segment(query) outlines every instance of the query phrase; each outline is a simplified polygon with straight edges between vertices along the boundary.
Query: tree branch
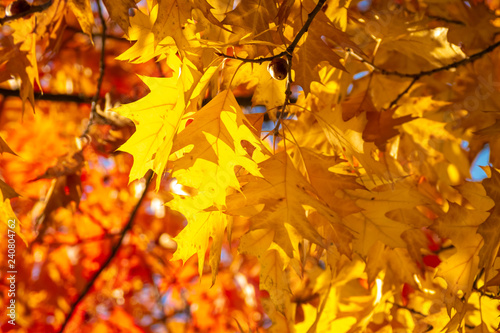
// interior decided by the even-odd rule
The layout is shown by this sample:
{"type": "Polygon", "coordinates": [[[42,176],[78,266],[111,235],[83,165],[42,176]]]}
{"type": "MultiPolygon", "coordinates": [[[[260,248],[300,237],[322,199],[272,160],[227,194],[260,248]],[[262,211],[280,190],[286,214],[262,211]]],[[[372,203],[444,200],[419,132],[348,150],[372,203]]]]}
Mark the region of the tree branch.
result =
{"type": "Polygon", "coordinates": [[[116,244],[112,249],[111,253],[106,260],[88,283],[76,301],[72,304],[71,308],[62,325],[58,333],[63,333],[65,328],[71,319],[77,307],[83,300],[90,291],[98,278],[102,272],[106,269],[115,257],[119,250],[128,231],[132,229],[133,222],[137,214],[139,208],[144,200],[147,193],[148,188],[153,176],[153,172],[149,171],[146,177],[146,182],[144,190],[141,196],[130,215],[127,223],[121,232],[119,240],[116,244]]]}
{"type": "MultiPolygon", "coordinates": [[[[34,92],[35,100],[40,100],[58,102],[69,102],[83,104],[91,104],[93,96],[76,95],[64,94],[57,94],[34,92]]],[[[16,89],[11,90],[11,89],[0,88],[0,95],[7,97],[15,97],[19,98],[20,90],[16,89]]],[[[252,106],[251,97],[236,97],[236,99],[241,106],[252,106]]],[[[209,99],[204,99],[202,104],[205,105],[211,100],[209,99]]]]}
{"type": "Polygon", "coordinates": [[[216,54],[225,58],[239,60],[243,62],[256,63],[261,64],[266,61],[272,61],[273,59],[282,57],[286,55],[292,55],[298,43],[304,34],[304,33],[308,31],[309,27],[312,22],[314,18],[321,9],[326,1],[327,0],[319,0],[318,4],[315,7],[308,15],[308,18],[304,25],[301,29],[297,34],[291,44],[287,47],[286,51],[280,53],[269,57],[265,57],[253,59],[242,58],[235,56],[231,56],[224,54],[220,52],[216,52],[216,54]]]}
{"type": "Polygon", "coordinates": [[[289,55],[293,54],[293,52],[304,33],[308,31],[309,27],[312,22],[314,18],[321,9],[326,1],[327,0],[319,0],[318,3],[314,9],[308,14],[308,18],[304,25],[295,37],[293,41],[288,47],[286,51],[289,55]]]}
{"type": "Polygon", "coordinates": [[[389,109],[396,105],[399,100],[408,92],[413,85],[417,82],[418,78],[413,78],[411,82],[404,91],[403,91],[390,103],[389,108],[389,109]]]}
{"type": "Polygon", "coordinates": [[[50,7],[52,4],[53,0],[49,0],[49,1],[43,4],[35,6],[29,6],[31,7],[27,10],[10,16],[6,16],[2,18],[0,18],[0,25],[2,25],[6,23],[7,22],[22,18],[34,13],[41,12],[46,9],[50,7]]]}
{"type": "Polygon", "coordinates": [[[280,58],[286,54],[286,50],[282,52],[273,56],[268,57],[254,58],[256,59],[242,58],[240,57],[227,55],[223,53],[219,52],[215,52],[216,55],[221,56],[225,58],[239,60],[243,62],[252,63],[257,63],[262,64],[262,63],[267,61],[271,61],[276,58],[280,58]]]}
{"type": "Polygon", "coordinates": [[[394,302],[388,301],[386,301],[386,302],[395,306],[399,308],[405,309],[412,313],[416,315],[419,315],[423,317],[427,317],[428,316],[420,312],[406,306],[402,305],[399,304],[394,302]]]}
{"type": "Polygon", "coordinates": [[[471,63],[480,58],[486,54],[492,52],[496,48],[500,46],[500,40],[485,49],[461,60],[431,70],[423,71],[416,73],[403,73],[395,71],[389,71],[379,67],[370,62],[366,60],[361,58],[361,61],[366,63],[373,67],[377,71],[384,75],[390,75],[397,76],[405,78],[410,78],[419,79],[424,76],[428,76],[436,73],[442,71],[447,70],[471,63]]]}
{"type": "MultiPolygon", "coordinates": [[[[42,100],[58,102],[69,102],[85,104],[91,104],[92,97],[80,95],[57,94],[34,92],[35,100],[42,100]]],[[[10,89],[0,88],[0,95],[7,97],[19,97],[20,92],[19,89],[10,89]]]]}
{"type": "Polygon", "coordinates": [[[105,54],[106,32],[107,28],[105,20],[102,11],[102,6],[100,1],[97,1],[98,11],[99,16],[102,24],[101,45],[101,53],[99,65],[99,76],[98,78],[96,92],[91,101],[91,111],[88,123],[82,135],[82,137],[86,136],[89,130],[92,125],[97,119],[102,117],[97,113],[97,103],[99,99],[103,80],[105,72],[105,54]]]}

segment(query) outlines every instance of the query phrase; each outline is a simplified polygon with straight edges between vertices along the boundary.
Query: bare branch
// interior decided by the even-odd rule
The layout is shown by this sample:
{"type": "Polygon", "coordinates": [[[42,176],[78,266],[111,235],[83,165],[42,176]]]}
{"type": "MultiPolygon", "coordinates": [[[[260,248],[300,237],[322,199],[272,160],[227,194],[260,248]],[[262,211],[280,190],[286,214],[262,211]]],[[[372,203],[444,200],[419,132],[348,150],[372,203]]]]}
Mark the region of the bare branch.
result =
{"type": "Polygon", "coordinates": [[[99,99],[103,80],[105,71],[105,54],[106,32],[107,28],[105,20],[102,11],[102,6],[100,1],[97,1],[98,11],[99,16],[102,24],[101,45],[101,54],[99,66],[99,76],[98,78],[96,92],[92,99],[91,104],[91,111],[88,123],[82,135],[82,137],[86,136],[89,130],[92,125],[97,119],[101,117],[97,112],[97,103],[99,99]]]}
{"type": "Polygon", "coordinates": [[[280,58],[286,54],[286,50],[282,52],[273,56],[268,57],[264,57],[253,59],[242,58],[240,57],[227,55],[220,52],[216,52],[216,54],[225,58],[239,60],[243,62],[252,63],[257,63],[262,64],[262,63],[267,61],[271,61],[276,58],[280,58]]]}
{"type": "Polygon", "coordinates": [[[411,82],[404,91],[403,91],[390,103],[389,108],[389,109],[396,105],[399,100],[408,92],[413,85],[417,82],[418,78],[413,78],[411,82]]]}
{"type": "Polygon", "coordinates": [[[395,71],[389,71],[379,67],[365,59],[361,59],[361,61],[368,64],[374,68],[374,70],[378,72],[383,75],[391,75],[406,78],[416,78],[417,80],[422,77],[431,75],[436,73],[454,68],[471,63],[475,61],[480,58],[486,54],[491,52],[495,49],[500,46],[500,40],[485,49],[461,60],[451,63],[447,65],[430,70],[424,71],[417,73],[403,73],[395,71]]]}
{"type": "Polygon", "coordinates": [[[137,214],[138,210],[145,198],[150,183],[153,177],[153,173],[149,171],[146,177],[146,184],[143,192],[141,196],[130,215],[127,223],[121,232],[120,237],[118,241],[112,249],[111,253],[106,260],[88,283],[76,301],[72,304],[71,308],[62,325],[58,333],[63,333],[67,325],[71,319],[77,307],[83,300],[92,288],[95,283],[100,275],[109,265],[115,257],[119,250],[128,231],[132,229],[133,222],[137,214]]]}
{"type": "Polygon", "coordinates": [[[295,37],[292,43],[288,46],[287,50],[286,50],[289,55],[293,54],[293,52],[304,33],[308,31],[309,27],[312,22],[314,18],[321,9],[326,1],[327,0],[320,0],[314,9],[308,14],[308,18],[304,25],[295,37]]]}
{"type": "Polygon", "coordinates": [[[235,56],[231,56],[218,52],[216,54],[225,58],[239,60],[245,62],[253,63],[257,63],[261,64],[266,61],[271,61],[276,58],[280,58],[286,55],[292,55],[298,43],[304,34],[304,33],[308,31],[310,25],[317,14],[321,9],[326,1],[327,0],[320,0],[314,9],[308,14],[308,18],[304,25],[301,29],[297,34],[291,44],[285,49],[287,50],[273,56],[253,59],[242,58],[235,56]]]}

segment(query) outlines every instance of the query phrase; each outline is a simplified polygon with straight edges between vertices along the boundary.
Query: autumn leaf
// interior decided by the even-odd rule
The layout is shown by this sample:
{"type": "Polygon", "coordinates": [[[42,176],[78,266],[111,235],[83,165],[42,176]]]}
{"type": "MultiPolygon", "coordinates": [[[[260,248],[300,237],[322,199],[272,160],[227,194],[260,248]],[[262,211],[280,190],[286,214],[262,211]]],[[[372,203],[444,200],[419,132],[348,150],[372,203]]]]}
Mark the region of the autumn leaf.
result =
{"type": "Polygon", "coordinates": [[[377,112],[375,106],[374,106],[370,96],[367,93],[367,91],[358,93],[349,97],[341,103],[342,107],[342,118],[345,122],[351,119],[351,118],[359,116],[362,112],[367,112],[367,116],[368,118],[368,113],[373,112],[377,112]]]}
{"type": "Polygon", "coordinates": [[[370,252],[370,250],[373,244],[380,241],[392,248],[407,247],[401,237],[402,233],[413,228],[411,224],[389,218],[388,213],[392,211],[401,211],[404,215],[404,210],[416,206],[425,205],[427,201],[418,191],[416,188],[409,188],[403,183],[401,184],[395,183],[395,189],[390,189],[370,191],[361,189],[353,190],[347,190],[351,197],[356,200],[356,205],[363,209],[361,212],[344,217],[342,221],[347,226],[354,231],[353,250],[365,256],[370,252]]]}
{"type": "Polygon", "coordinates": [[[120,27],[125,33],[128,31],[129,23],[129,9],[136,6],[136,0],[124,0],[126,1],[118,0],[103,0],[104,3],[108,11],[110,16],[120,27]]]}
{"type": "Polygon", "coordinates": [[[188,21],[191,17],[191,5],[189,1],[166,0],[168,1],[160,1],[158,7],[158,16],[153,26],[153,33],[156,38],[156,43],[162,41],[165,37],[170,36],[174,39],[178,49],[182,50],[189,46],[188,38],[185,34],[188,30],[188,21]]]}
{"type": "Polygon", "coordinates": [[[87,34],[92,41],[92,29],[94,25],[94,19],[92,11],[90,5],[90,0],[72,0],[68,2],[68,6],[76,16],[82,28],[83,32],[87,34]]]}
{"type": "Polygon", "coordinates": [[[4,139],[0,137],[0,154],[7,153],[9,153],[17,156],[17,155],[8,145],[4,140],[4,139]]]}
{"type": "Polygon", "coordinates": [[[19,195],[15,190],[2,180],[0,178],[0,188],[2,195],[3,198],[6,199],[11,199],[19,196],[19,195]]]}
{"type": "Polygon", "coordinates": [[[182,184],[197,189],[197,196],[207,203],[201,209],[207,208],[214,204],[220,207],[225,204],[226,190],[230,187],[237,189],[239,185],[235,172],[235,167],[242,167],[252,175],[260,176],[259,169],[242,145],[243,140],[252,145],[263,153],[265,149],[258,138],[250,130],[251,126],[245,118],[233,94],[229,90],[219,94],[208,104],[191,117],[192,121],[176,138],[172,151],[176,152],[193,145],[192,149],[185,150],[175,162],[172,175],[182,184]]]}
{"type": "Polygon", "coordinates": [[[495,206],[489,210],[490,214],[486,220],[478,227],[477,232],[481,235],[484,240],[484,244],[479,252],[480,259],[479,268],[486,268],[485,275],[485,280],[487,280],[490,274],[489,267],[492,267],[500,248],[500,232],[497,227],[500,216],[500,208],[498,204],[500,199],[500,172],[492,168],[491,171],[491,178],[488,178],[483,181],[483,185],[489,197],[495,202],[495,206]]]}
{"type": "Polygon", "coordinates": [[[411,116],[406,116],[397,118],[393,118],[394,113],[397,109],[393,108],[382,112],[367,112],[366,117],[368,121],[363,132],[363,139],[367,142],[374,142],[375,144],[380,150],[385,151],[385,145],[388,140],[400,133],[394,127],[412,120],[411,116]]]}
{"type": "MultiPolygon", "coordinates": [[[[186,96],[189,97],[201,75],[187,63],[182,65],[182,75],[176,74],[170,78],[156,78],[142,77],[143,82],[148,86],[151,92],[144,98],[136,102],[121,106],[116,110],[119,114],[132,120],[136,125],[136,133],[119,149],[128,152],[134,156],[134,164],[130,174],[130,181],[143,177],[147,170],[153,169],[158,175],[162,175],[171,151],[174,138],[181,125],[181,121],[186,109],[186,96]]],[[[170,62],[177,70],[181,69],[175,55],[170,55],[170,62]]]]}
{"type": "Polygon", "coordinates": [[[265,229],[274,231],[274,240],[285,252],[288,256],[292,257],[297,239],[303,237],[317,244],[323,244],[323,240],[307,219],[305,207],[310,207],[326,217],[330,221],[338,221],[338,216],[320,200],[315,195],[315,190],[311,186],[295,168],[288,156],[284,152],[273,156],[260,164],[262,174],[264,178],[250,177],[244,180],[249,183],[242,188],[242,193],[233,195],[228,198],[228,211],[232,214],[236,214],[241,208],[246,216],[249,206],[264,204],[263,211],[255,210],[251,219],[251,230],[265,229]]]}

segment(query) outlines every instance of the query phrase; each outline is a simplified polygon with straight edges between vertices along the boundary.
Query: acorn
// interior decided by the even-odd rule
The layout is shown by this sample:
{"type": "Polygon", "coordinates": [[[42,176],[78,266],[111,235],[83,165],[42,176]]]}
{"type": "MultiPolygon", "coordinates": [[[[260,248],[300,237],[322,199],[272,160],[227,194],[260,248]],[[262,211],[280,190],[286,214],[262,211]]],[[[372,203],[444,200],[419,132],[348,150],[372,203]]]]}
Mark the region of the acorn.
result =
{"type": "Polygon", "coordinates": [[[274,79],[278,80],[282,80],[286,78],[288,73],[288,63],[286,59],[284,58],[274,58],[269,64],[267,68],[269,73],[274,79]]]}
{"type": "Polygon", "coordinates": [[[16,0],[8,5],[5,12],[6,16],[10,17],[16,15],[21,14],[30,10],[31,6],[29,3],[24,0],[16,0]]]}

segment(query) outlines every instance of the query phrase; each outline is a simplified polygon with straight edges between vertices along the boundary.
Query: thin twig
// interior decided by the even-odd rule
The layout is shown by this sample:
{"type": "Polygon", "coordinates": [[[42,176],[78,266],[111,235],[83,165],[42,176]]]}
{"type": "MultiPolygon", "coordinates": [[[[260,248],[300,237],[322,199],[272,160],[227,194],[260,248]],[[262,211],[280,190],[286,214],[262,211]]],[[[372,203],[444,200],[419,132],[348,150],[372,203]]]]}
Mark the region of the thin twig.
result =
{"type": "Polygon", "coordinates": [[[393,106],[397,104],[397,103],[410,89],[418,80],[420,78],[413,78],[411,82],[404,91],[403,91],[390,103],[389,108],[389,109],[393,107],[393,106]]]}
{"type": "Polygon", "coordinates": [[[96,92],[92,99],[91,104],[91,111],[88,123],[82,135],[82,137],[86,136],[90,128],[100,115],[97,112],[97,103],[99,99],[103,80],[105,72],[105,54],[106,32],[107,28],[105,20],[102,11],[102,6],[100,1],[97,1],[98,11],[99,17],[101,21],[102,26],[101,43],[101,53],[99,65],[99,76],[97,82],[96,92]]]}
{"type": "MultiPolygon", "coordinates": [[[[56,94],[46,93],[34,92],[35,100],[42,100],[58,102],[70,102],[84,104],[90,104],[92,100],[92,97],[80,95],[62,94],[56,94]]],[[[0,88],[0,95],[7,97],[19,97],[20,92],[19,89],[10,89],[0,88]]]]}
{"type": "Polygon", "coordinates": [[[292,92],[291,91],[291,82],[292,84],[291,78],[292,56],[291,54],[287,54],[287,78],[285,96],[285,100],[278,118],[277,121],[276,125],[272,132],[275,137],[282,121],[284,115],[286,111],[286,108],[289,103],[292,92]]]}
{"type": "MultiPolygon", "coordinates": [[[[58,94],[46,93],[34,92],[35,100],[40,101],[38,100],[57,102],[69,102],[83,104],[91,104],[93,96],[76,95],[68,94],[58,94]]],[[[20,92],[19,89],[10,89],[0,88],[0,95],[7,97],[15,97],[20,98],[19,96],[20,92]]],[[[252,102],[250,97],[235,97],[240,106],[251,106],[252,102]]],[[[203,99],[203,105],[206,105],[211,99],[203,99]]]]}
{"type": "Polygon", "coordinates": [[[293,52],[304,33],[308,31],[309,27],[312,22],[314,18],[321,9],[326,1],[327,0],[320,0],[314,9],[308,14],[308,18],[304,25],[295,37],[292,43],[288,46],[287,51],[288,54],[293,54],[293,52]]]}
{"type": "Polygon", "coordinates": [[[257,63],[261,64],[266,61],[269,61],[286,56],[287,60],[287,78],[285,96],[285,100],[276,124],[272,132],[274,136],[278,130],[290,99],[292,93],[291,90],[291,79],[292,59],[293,53],[303,35],[307,32],[313,20],[323,6],[326,0],[320,0],[312,11],[308,14],[308,18],[292,42],[285,51],[269,57],[264,57],[252,59],[242,58],[235,56],[230,56],[217,51],[216,54],[225,58],[238,60],[249,63],[257,63]]]}
{"type": "Polygon", "coordinates": [[[500,46],[500,40],[485,49],[461,60],[431,70],[423,71],[416,73],[403,73],[395,71],[389,71],[379,67],[372,63],[362,58],[361,61],[366,63],[373,67],[376,71],[383,75],[390,75],[397,76],[405,78],[415,78],[419,79],[424,76],[428,76],[434,74],[438,72],[447,70],[471,63],[480,58],[486,54],[492,52],[496,48],[500,46]]]}
{"type": "Polygon", "coordinates": [[[236,56],[232,56],[224,54],[220,52],[215,52],[216,55],[221,56],[225,58],[239,60],[243,62],[252,63],[257,63],[262,64],[262,63],[267,61],[271,61],[276,58],[280,58],[286,54],[286,50],[282,52],[273,56],[268,57],[254,58],[256,59],[247,58],[243,58],[236,56]]]}
{"type": "Polygon", "coordinates": [[[153,176],[153,172],[149,171],[146,177],[146,182],[144,190],[141,196],[130,215],[127,223],[121,232],[120,237],[118,241],[112,249],[111,253],[106,260],[88,283],[78,298],[72,305],[70,310],[59,332],[59,333],[63,333],[65,328],[71,319],[77,307],[83,300],[92,288],[96,281],[100,275],[109,265],[115,257],[119,250],[128,231],[132,229],[133,222],[137,214],[139,208],[144,200],[147,193],[148,188],[153,176]]]}
{"type": "Polygon", "coordinates": [[[286,55],[292,55],[295,49],[305,32],[307,32],[314,18],[321,9],[326,1],[327,0],[320,0],[313,10],[308,14],[308,18],[304,25],[301,29],[297,34],[291,44],[287,47],[286,51],[280,53],[269,57],[265,57],[253,59],[242,58],[235,56],[231,56],[224,54],[220,52],[216,52],[216,54],[225,58],[234,59],[239,60],[244,62],[257,63],[261,64],[266,61],[272,61],[273,59],[282,57],[286,55]]]}
{"type": "Polygon", "coordinates": [[[433,15],[427,15],[428,18],[436,20],[445,22],[446,23],[455,24],[463,26],[465,26],[465,23],[461,21],[445,18],[433,15]]]}
{"type": "Polygon", "coordinates": [[[0,18],[0,25],[2,25],[7,22],[22,18],[34,13],[41,12],[51,6],[53,2],[53,0],[49,0],[49,1],[43,4],[35,6],[31,6],[28,10],[9,16],[6,16],[2,18],[0,18]]]}
{"type": "Polygon", "coordinates": [[[427,317],[428,316],[420,312],[406,306],[395,303],[390,301],[386,301],[386,302],[395,306],[399,308],[405,309],[414,314],[419,315],[425,317],[427,317]]]}

